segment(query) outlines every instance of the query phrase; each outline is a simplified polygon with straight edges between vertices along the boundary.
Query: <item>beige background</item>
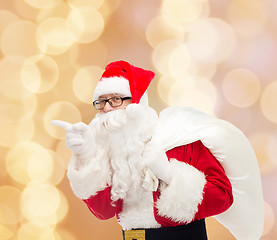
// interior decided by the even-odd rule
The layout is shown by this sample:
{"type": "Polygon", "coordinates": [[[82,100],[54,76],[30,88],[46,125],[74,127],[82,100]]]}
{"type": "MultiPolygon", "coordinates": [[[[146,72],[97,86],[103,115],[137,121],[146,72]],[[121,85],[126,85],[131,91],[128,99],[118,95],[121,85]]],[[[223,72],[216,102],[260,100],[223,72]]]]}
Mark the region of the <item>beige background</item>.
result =
{"type": "MultiPolygon", "coordinates": [[[[58,240],[121,239],[121,229],[114,218],[105,222],[97,219],[89,212],[84,203],[73,195],[66,176],[66,170],[71,154],[64,145],[64,132],[50,125],[52,119],[61,119],[72,123],[82,121],[88,124],[96,113],[90,104],[94,88],[104,68],[109,62],[122,59],[141,67],[154,71],[156,76],[149,89],[150,105],[159,112],[170,105],[192,106],[233,123],[244,132],[252,144],[258,157],[263,183],[266,215],[263,240],[277,239],[277,193],[276,189],[277,171],[277,73],[277,0],[193,0],[55,0],[0,0],[0,170],[0,239],[39,240],[58,240]]],[[[234,239],[230,233],[213,219],[207,219],[209,239],[214,240],[224,239],[229,240],[234,239]]]]}

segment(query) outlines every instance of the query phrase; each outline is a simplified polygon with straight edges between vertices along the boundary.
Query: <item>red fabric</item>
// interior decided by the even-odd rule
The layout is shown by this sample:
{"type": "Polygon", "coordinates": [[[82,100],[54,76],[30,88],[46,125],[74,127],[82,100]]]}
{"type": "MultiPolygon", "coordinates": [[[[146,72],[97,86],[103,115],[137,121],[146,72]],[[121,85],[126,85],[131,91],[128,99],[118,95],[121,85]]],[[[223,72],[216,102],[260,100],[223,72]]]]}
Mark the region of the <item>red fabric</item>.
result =
{"type": "Polygon", "coordinates": [[[125,61],[118,61],[110,63],[106,66],[105,71],[102,76],[102,78],[107,78],[116,76],[118,77],[122,77],[126,78],[129,82],[130,89],[132,97],[132,103],[139,103],[142,96],[144,94],[155,75],[154,72],[137,67],[134,66],[125,61]]]}
{"type": "Polygon", "coordinates": [[[110,199],[110,195],[111,187],[108,186],[107,188],[102,191],[99,191],[97,195],[93,196],[92,196],[88,199],[83,199],[83,200],[87,205],[90,211],[98,218],[102,220],[106,220],[112,218],[116,214],[120,213],[122,210],[122,200],[119,200],[113,204],[112,205],[112,200],[110,199]]]}
{"type": "MultiPolygon", "coordinates": [[[[202,143],[201,141],[197,141],[197,142],[183,146],[180,146],[170,150],[166,153],[169,159],[174,158],[180,161],[188,163],[196,168],[205,174],[207,183],[204,188],[203,201],[198,207],[198,211],[195,216],[193,221],[205,218],[211,216],[216,215],[226,210],[232,205],[233,201],[232,188],[231,184],[229,180],[225,174],[224,170],[218,161],[202,143]]],[[[169,226],[176,226],[184,224],[182,223],[177,223],[170,220],[170,219],[159,216],[156,208],[154,208],[155,219],[159,223],[164,227],[169,226]]],[[[159,191],[154,192],[154,201],[156,202],[159,196],[159,191]]]]}
{"type": "MultiPolygon", "coordinates": [[[[195,216],[193,221],[201,219],[218,214],[225,211],[231,206],[233,202],[232,189],[231,184],[224,172],[224,170],[218,161],[200,141],[198,141],[191,144],[180,146],[170,150],[166,153],[169,159],[174,158],[180,161],[188,163],[204,173],[206,177],[207,182],[204,188],[203,199],[202,203],[198,206],[198,211],[195,216]]],[[[108,219],[121,212],[122,210],[122,201],[117,202],[115,207],[111,206],[110,193],[110,187],[108,187],[104,190],[99,192],[96,196],[91,196],[88,200],[84,200],[93,214],[100,219],[108,219]]],[[[154,206],[154,216],[157,222],[164,227],[183,225],[183,223],[178,223],[164,217],[159,216],[157,210],[154,206]]],[[[159,190],[153,193],[154,202],[156,202],[160,194],[159,190]]]]}

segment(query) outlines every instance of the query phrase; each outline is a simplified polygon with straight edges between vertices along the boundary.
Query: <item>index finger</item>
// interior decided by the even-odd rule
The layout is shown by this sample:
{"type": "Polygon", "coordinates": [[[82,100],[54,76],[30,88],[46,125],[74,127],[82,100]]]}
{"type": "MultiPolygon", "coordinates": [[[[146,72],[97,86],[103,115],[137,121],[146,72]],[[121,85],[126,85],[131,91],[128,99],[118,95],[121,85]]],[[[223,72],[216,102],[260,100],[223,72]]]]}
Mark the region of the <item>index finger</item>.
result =
{"type": "Polygon", "coordinates": [[[64,129],[68,128],[72,126],[72,124],[61,120],[52,120],[51,123],[52,125],[60,127],[64,129]]]}

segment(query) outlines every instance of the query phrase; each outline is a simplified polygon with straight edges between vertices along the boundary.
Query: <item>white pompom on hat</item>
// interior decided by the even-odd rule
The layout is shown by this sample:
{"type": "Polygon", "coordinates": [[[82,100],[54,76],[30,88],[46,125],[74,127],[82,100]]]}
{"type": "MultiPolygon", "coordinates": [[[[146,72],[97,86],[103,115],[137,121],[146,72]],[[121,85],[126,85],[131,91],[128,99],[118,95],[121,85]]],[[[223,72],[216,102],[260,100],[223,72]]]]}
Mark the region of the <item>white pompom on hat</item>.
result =
{"type": "Polygon", "coordinates": [[[117,61],[111,63],[107,65],[103,74],[98,83],[94,93],[93,100],[97,100],[101,95],[108,94],[121,94],[127,97],[132,97],[132,103],[141,103],[148,104],[148,101],[146,91],[150,83],[155,76],[154,72],[137,67],[134,66],[125,61],[117,61]]]}

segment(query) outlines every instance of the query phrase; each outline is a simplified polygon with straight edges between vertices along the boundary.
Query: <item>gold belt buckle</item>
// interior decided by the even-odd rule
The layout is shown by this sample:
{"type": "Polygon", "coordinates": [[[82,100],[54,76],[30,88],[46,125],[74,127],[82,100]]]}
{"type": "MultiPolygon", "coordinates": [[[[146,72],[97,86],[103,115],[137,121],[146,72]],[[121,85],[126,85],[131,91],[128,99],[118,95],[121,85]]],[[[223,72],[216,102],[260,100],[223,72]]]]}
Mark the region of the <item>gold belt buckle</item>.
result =
{"type": "Polygon", "coordinates": [[[125,236],[125,240],[145,240],[145,230],[128,230],[124,231],[125,236]]]}

